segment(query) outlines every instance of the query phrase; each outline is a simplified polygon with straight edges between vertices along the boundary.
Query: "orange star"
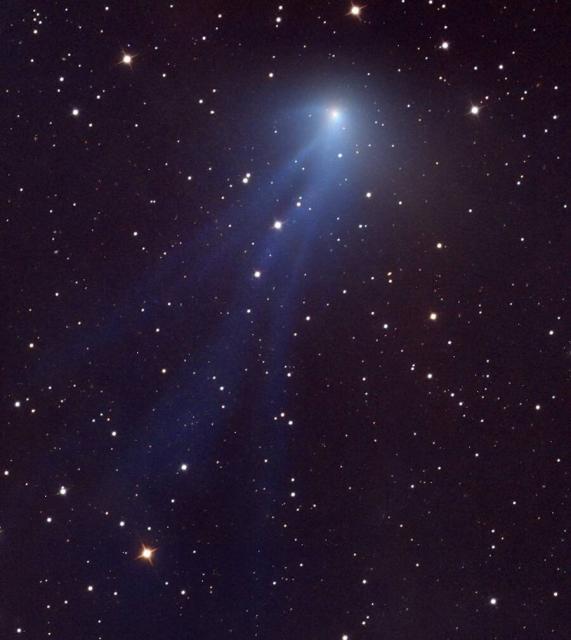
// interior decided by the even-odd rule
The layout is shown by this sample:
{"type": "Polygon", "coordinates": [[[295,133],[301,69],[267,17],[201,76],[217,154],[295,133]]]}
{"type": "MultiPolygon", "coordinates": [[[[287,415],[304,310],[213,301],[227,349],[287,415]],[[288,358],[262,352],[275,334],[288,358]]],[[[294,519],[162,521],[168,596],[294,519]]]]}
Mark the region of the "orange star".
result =
{"type": "Polygon", "coordinates": [[[352,4],[349,11],[347,15],[361,19],[361,15],[362,9],[365,7],[353,4],[352,4]]]}
{"type": "Polygon", "coordinates": [[[145,560],[151,564],[152,564],[154,553],[156,552],[156,548],[146,547],[148,546],[143,545],[141,549],[140,556],[139,554],[138,559],[142,559],[145,560]]]}

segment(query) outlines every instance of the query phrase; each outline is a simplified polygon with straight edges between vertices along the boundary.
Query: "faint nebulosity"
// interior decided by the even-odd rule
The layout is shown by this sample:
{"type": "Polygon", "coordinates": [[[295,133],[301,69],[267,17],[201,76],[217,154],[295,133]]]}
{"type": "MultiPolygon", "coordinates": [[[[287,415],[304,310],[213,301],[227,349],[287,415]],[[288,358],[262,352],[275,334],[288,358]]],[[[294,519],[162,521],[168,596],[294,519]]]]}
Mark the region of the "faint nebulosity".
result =
{"type": "Polygon", "coordinates": [[[2,7],[0,291],[2,302],[0,501],[0,639],[123,640],[539,640],[571,638],[569,575],[569,481],[570,283],[569,9],[564,2],[443,2],[439,0],[300,1],[230,0],[7,2],[2,7]]]}

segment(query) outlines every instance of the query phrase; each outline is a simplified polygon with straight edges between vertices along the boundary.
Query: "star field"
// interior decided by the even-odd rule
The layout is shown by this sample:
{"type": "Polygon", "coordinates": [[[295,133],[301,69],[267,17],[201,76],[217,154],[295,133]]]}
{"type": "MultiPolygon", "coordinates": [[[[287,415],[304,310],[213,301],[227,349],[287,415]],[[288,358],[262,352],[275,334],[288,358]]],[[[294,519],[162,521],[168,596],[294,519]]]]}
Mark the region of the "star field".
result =
{"type": "Polygon", "coordinates": [[[2,317],[0,492],[0,638],[75,640],[155,639],[502,640],[571,638],[569,615],[569,386],[571,358],[569,284],[569,11],[562,2],[449,3],[433,0],[249,2],[243,1],[43,2],[8,3],[3,10],[2,151],[0,270],[2,317]]]}

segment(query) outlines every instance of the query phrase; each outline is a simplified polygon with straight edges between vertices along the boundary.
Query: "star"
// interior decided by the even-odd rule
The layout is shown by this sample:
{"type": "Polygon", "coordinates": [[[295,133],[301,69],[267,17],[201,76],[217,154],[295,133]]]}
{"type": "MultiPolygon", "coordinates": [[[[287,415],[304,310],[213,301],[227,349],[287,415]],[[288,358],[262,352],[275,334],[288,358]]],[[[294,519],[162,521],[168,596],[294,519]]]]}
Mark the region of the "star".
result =
{"type": "Polygon", "coordinates": [[[151,548],[144,545],[143,544],[140,555],[138,557],[139,559],[143,559],[147,561],[151,564],[152,564],[152,562],[153,556],[156,550],[155,548],[151,548]]]}
{"type": "Polygon", "coordinates": [[[77,108],[73,108],[72,113],[73,116],[75,117],[79,116],[79,109],[77,108]]]}
{"type": "Polygon", "coordinates": [[[445,50],[448,50],[450,46],[449,42],[445,41],[441,43],[441,48],[445,50]]]}
{"type": "Polygon", "coordinates": [[[473,105],[470,110],[470,114],[473,115],[478,115],[480,110],[480,107],[476,105],[473,105]]]}
{"type": "Polygon", "coordinates": [[[331,120],[338,120],[340,116],[340,111],[337,109],[331,109],[330,112],[330,116],[331,120]]]}
{"type": "Polygon", "coordinates": [[[490,604],[493,606],[497,605],[497,598],[493,597],[491,598],[490,599],[490,604]]]}
{"type": "Polygon", "coordinates": [[[255,276],[253,277],[259,279],[261,276],[261,271],[257,270],[256,270],[253,275],[255,276]]]}
{"type": "Polygon", "coordinates": [[[124,53],[123,57],[121,62],[126,65],[131,65],[133,58],[132,54],[124,53]]]}
{"type": "Polygon", "coordinates": [[[283,224],[281,221],[277,220],[276,220],[273,225],[273,228],[277,230],[281,230],[283,226],[283,224]]]}
{"type": "Polygon", "coordinates": [[[354,17],[360,18],[363,7],[363,6],[354,5],[352,4],[348,14],[354,17]]]}
{"type": "Polygon", "coordinates": [[[437,320],[437,313],[433,312],[431,312],[429,316],[430,320],[434,321],[437,320]]]}
{"type": "Polygon", "coordinates": [[[67,489],[66,487],[62,485],[59,490],[59,495],[65,496],[67,493],[67,489]]]}

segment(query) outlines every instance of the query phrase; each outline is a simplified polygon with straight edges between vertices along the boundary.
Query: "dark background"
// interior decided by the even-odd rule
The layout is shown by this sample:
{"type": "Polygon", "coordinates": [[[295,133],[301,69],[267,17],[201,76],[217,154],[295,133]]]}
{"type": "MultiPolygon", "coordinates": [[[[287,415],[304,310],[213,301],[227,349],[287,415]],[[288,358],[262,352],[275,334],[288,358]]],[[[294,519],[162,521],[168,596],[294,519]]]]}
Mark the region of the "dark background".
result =
{"type": "Polygon", "coordinates": [[[569,639],[569,388],[571,345],[569,341],[569,13],[565,2],[435,2],[371,0],[353,17],[348,2],[191,2],[4,2],[0,11],[0,203],[1,348],[0,533],[0,637],[75,639],[357,639],[569,639]],[[156,549],[151,563],[138,557],[143,545],[156,549]]]}

